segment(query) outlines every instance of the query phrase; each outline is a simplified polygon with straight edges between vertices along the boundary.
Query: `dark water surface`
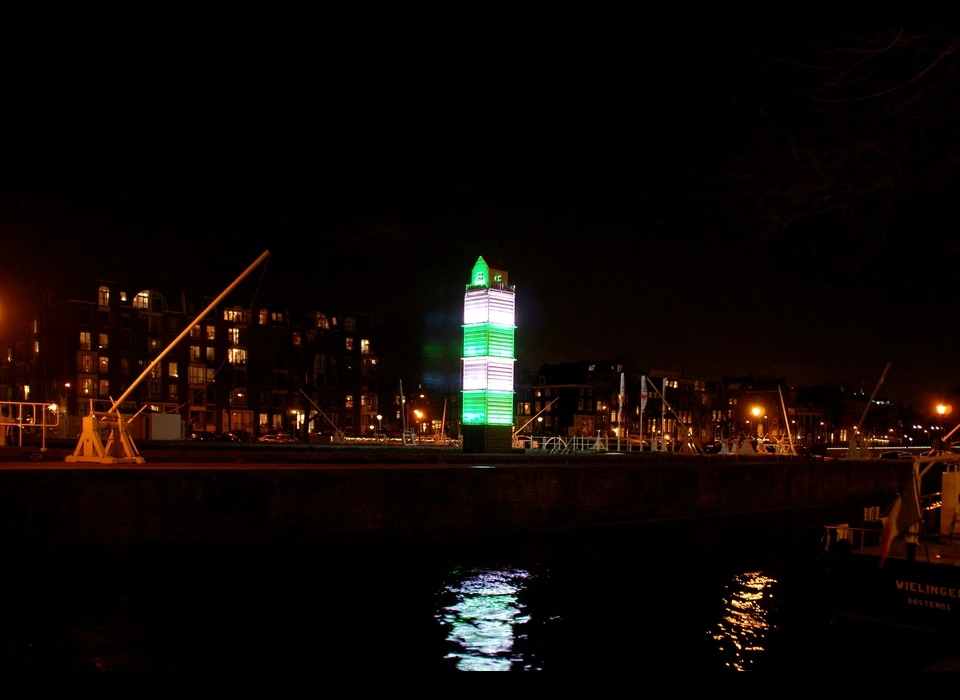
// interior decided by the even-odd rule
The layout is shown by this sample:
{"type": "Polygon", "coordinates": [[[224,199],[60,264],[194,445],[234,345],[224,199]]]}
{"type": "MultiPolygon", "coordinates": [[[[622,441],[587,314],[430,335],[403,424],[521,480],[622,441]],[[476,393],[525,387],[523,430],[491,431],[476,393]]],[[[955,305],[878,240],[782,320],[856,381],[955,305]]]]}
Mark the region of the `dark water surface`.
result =
{"type": "Polygon", "coordinates": [[[304,557],[86,564],[20,564],[6,568],[5,622],[0,633],[0,670],[159,670],[196,671],[293,669],[410,672],[472,670],[569,672],[622,671],[824,671],[893,664],[905,670],[919,669],[960,653],[958,645],[925,635],[892,630],[831,619],[817,574],[816,559],[822,514],[811,513],[668,525],[626,527],[478,541],[386,546],[304,557]]]}

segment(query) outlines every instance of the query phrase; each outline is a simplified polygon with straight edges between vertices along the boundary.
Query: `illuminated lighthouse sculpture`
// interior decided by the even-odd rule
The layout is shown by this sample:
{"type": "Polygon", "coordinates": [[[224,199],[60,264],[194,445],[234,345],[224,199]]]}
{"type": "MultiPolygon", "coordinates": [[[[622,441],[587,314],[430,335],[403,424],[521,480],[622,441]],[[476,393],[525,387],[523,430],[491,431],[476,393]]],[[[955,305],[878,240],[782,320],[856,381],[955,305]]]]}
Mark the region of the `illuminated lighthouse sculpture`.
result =
{"type": "Polygon", "coordinates": [[[508,284],[508,274],[497,262],[493,268],[481,256],[476,260],[464,298],[464,334],[462,368],[462,417],[463,451],[471,453],[510,452],[512,448],[515,348],[515,288],[508,284]]]}

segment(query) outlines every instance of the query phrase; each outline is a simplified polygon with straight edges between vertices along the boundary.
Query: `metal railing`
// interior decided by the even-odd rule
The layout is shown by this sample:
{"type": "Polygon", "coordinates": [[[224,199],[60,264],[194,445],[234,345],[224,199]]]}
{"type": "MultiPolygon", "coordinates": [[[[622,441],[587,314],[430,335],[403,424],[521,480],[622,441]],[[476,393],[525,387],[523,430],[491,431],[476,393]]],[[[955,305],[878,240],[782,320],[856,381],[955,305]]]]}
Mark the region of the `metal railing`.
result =
{"type": "Polygon", "coordinates": [[[30,402],[0,401],[0,446],[6,446],[8,434],[17,431],[17,440],[18,446],[22,447],[24,433],[29,434],[39,430],[41,437],[41,451],[46,451],[46,437],[48,429],[59,426],[61,413],[59,407],[55,404],[30,402]]]}
{"type": "Polygon", "coordinates": [[[861,553],[868,547],[878,546],[883,531],[875,527],[856,527],[845,524],[825,526],[826,543],[823,551],[828,551],[831,547],[844,540],[849,541],[852,550],[861,553]],[[867,544],[869,534],[869,544],[867,544]]]}
{"type": "MultiPolygon", "coordinates": [[[[829,550],[831,544],[846,540],[850,542],[852,550],[862,553],[866,547],[879,546],[883,528],[875,526],[855,526],[845,523],[824,526],[826,537],[825,551],[829,550]]],[[[929,527],[929,514],[933,511],[938,511],[942,506],[942,492],[935,492],[919,496],[919,504],[921,512],[925,514],[920,526],[925,529],[929,527]]],[[[864,521],[880,524],[885,522],[886,515],[880,516],[880,507],[864,508],[864,521]]],[[[926,532],[926,537],[935,540],[939,535],[939,528],[930,528],[926,532]]]]}
{"type": "Polygon", "coordinates": [[[593,452],[630,453],[635,452],[656,453],[678,453],[682,451],[676,441],[656,439],[652,441],[645,439],[641,442],[640,438],[632,437],[619,439],[615,436],[553,436],[515,435],[513,441],[514,448],[557,454],[567,454],[577,452],[593,452]]]}
{"type": "MultiPolygon", "coordinates": [[[[617,451],[617,439],[601,436],[576,436],[570,437],[548,436],[524,436],[516,438],[516,446],[529,450],[535,450],[545,452],[549,454],[568,454],[578,452],[600,452],[617,451]]],[[[628,447],[625,441],[621,441],[621,451],[626,451],[628,447]]]]}

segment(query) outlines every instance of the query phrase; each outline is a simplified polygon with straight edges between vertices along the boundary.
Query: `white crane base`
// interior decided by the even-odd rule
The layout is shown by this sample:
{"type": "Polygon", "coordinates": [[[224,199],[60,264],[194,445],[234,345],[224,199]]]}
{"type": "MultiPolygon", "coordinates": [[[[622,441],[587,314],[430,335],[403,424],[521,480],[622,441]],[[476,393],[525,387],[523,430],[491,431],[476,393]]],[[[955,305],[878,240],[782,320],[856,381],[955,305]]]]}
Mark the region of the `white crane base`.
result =
{"type": "Polygon", "coordinates": [[[76,463],[111,464],[142,464],[146,461],[138,452],[127,430],[126,420],[119,413],[101,414],[109,424],[110,432],[106,445],[102,441],[100,435],[101,422],[95,414],[83,417],[82,422],[82,432],[77,447],[73,453],[65,457],[65,462],[76,463]]]}

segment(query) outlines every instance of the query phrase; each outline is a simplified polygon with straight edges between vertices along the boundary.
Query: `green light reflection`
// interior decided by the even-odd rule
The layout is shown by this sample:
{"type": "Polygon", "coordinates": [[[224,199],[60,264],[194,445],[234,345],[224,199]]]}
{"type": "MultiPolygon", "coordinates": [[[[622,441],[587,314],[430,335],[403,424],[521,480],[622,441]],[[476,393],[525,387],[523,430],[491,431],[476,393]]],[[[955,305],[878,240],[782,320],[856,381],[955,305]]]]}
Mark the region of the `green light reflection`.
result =
{"type": "Polygon", "coordinates": [[[527,571],[516,569],[489,570],[470,570],[460,582],[445,585],[445,593],[456,598],[455,604],[442,607],[436,618],[448,629],[447,639],[455,645],[457,650],[448,654],[446,658],[456,658],[456,669],[464,671],[509,671],[513,665],[523,661],[514,651],[513,645],[516,638],[523,635],[517,633],[517,627],[528,622],[530,618],[524,612],[524,606],[516,599],[530,575],[527,571]]]}

